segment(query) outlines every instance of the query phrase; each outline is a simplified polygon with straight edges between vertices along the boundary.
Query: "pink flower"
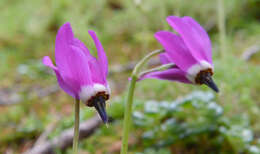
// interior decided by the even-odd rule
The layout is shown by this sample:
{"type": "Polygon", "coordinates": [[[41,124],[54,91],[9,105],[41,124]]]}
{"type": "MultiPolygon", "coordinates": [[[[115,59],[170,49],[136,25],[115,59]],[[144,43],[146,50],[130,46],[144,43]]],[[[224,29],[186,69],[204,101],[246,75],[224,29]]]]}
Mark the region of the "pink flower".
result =
{"type": "Polygon", "coordinates": [[[103,48],[94,31],[88,31],[93,40],[96,46],[98,54],[98,59],[91,55],[88,49],[79,39],[75,38],[71,27],[70,23],[66,23],[60,28],[56,37],[55,46],[55,56],[56,66],[54,66],[50,58],[46,55],[43,59],[43,64],[51,68],[55,72],[59,86],[67,93],[73,97],[82,101],[88,106],[92,107],[93,106],[96,108],[102,119],[106,123],[108,120],[105,109],[105,101],[109,99],[110,91],[109,86],[106,79],[108,74],[108,64],[106,55],[103,48]]]}
{"type": "Polygon", "coordinates": [[[206,31],[193,19],[190,17],[184,17],[168,16],[167,21],[173,29],[174,29],[179,33],[178,35],[168,31],[160,31],[155,34],[155,38],[159,41],[165,50],[165,52],[160,55],[160,60],[162,64],[174,63],[176,66],[167,70],[163,71],[159,71],[146,74],[141,79],[149,78],[153,78],[165,80],[176,81],[191,84],[205,84],[211,88],[218,93],[218,89],[216,85],[213,81],[211,77],[214,71],[213,67],[212,58],[211,43],[206,31]]]}

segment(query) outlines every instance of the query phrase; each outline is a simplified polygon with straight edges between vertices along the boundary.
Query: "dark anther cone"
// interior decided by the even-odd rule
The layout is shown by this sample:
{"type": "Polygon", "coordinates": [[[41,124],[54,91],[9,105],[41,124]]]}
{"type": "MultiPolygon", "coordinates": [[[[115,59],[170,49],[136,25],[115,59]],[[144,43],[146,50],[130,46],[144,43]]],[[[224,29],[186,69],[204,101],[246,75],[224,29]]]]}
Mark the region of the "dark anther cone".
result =
{"type": "Polygon", "coordinates": [[[203,83],[216,92],[219,92],[219,90],[217,86],[214,82],[210,74],[211,73],[206,73],[208,74],[203,75],[202,79],[202,83],[203,83]]]}
{"type": "Polygon", "coordinates": [[[105,107],[105,103],[106,103],[104,98],[103,96],[99,96],[97,97],[99,98],[95,99],[94,104],[94,106],[102,120],[105,124],[108,122],[108,118],[105,107]]]}

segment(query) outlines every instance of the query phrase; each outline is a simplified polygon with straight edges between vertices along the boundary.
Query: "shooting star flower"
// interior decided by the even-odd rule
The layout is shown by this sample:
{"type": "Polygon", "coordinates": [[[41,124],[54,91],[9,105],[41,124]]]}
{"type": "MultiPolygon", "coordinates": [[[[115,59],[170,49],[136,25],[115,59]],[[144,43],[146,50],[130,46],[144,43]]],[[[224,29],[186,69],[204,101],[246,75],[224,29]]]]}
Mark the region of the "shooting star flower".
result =
{"type": "Polygon", "coordinates": [[[71,27],[70,23],[66,23],[60,28],[56,37],[55,46],[55,58],[56,66],[52,63],[51,59],[46,55],[43,59],[43,64],[48,67],[49,67],[55,72],[59,86],[68,94],[77,99],[79,99],[84,102],[87,106],[91,107],[95,107],[104,123],[108,123],[108,119],[105,108],[105,102],[109,99],[110,93],[110,89],[106,79],[108,74],[108,64],[106,55],[103,48],[94,31],[88,31],[93,40],[97,48],[98,58],[91,55],[88,49],[79,39],[75,38],[71,27]]]}
{"type": "Polygon", "coordinates": [[[141,77],[141,79],[152,78],[160,79],[165,80],[176,81],[191,84],[204,84],[212,89],[217,92],[219,91],[217,87],[212,78],[213,73],[214,69],[212,61],[212,57],[211,44],[210,39],[207,33],[195,20],[190,17],[184,17],[168,16],[167,21],[172,28],[176,30],[179,34],[177,35],[171,32],[167,31],[160,31],[155,34],[155,38],[158,40],[165,50],[165,52],[160,54],[160,60],[162,64],[174,63],[175,66],[167,70],[148,73],[141,77]]]}

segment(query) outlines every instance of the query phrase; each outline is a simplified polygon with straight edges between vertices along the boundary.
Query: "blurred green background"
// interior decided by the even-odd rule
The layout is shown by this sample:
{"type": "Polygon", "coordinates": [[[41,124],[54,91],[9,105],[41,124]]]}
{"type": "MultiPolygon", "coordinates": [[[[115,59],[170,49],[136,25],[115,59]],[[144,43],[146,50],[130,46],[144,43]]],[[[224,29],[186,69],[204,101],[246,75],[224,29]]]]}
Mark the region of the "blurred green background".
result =
{"type": "MultiPolygon", "coordinates": [[[[159,153],[164,154],[174,153],[181,154],[197,154],[212,153],[234,154],[241,153],[260,154],[260,81],[260,10],[260,0],[223,0],[223,5],[219,5],[218,1],[206,0],[123,0],[82,0],[78,1],[62,0],[0,0],[0,7],[0,153],[21,153],[30,149],[41,134],[45,132],[47,128],[55,122],[55,127],[48,135],[48,139],[52,139],[68,128],[73,127],[73,99],[57,88],[56,79],[51,70],[42,65],[41,58],[47,54],[54,59],[54,46],[55,36],[59,27],[66,22],[70,21],[76,37],[80,38],[94,53],[96,49],[87,31],[91,29],[95,31],[100,39],[107,54],[110,68],[115,71],[109,77],[112,95],[107,108],[110,116],[114,119],[108,128],[102,125],[88,138],[80,142],[80,153],[118,153],[122,131],[122,123],[126,85],[130,72],[117,71],[116,68],[125,66],[140,59],[146,54],[153,50],[162,48],[152,35],[159,30],[172,30],[165,20],[168,15],[191,16],[201,24],[208,32],[212,41],[215,70],[214,79],[221,90],[217,95],[204,86],[196,86],[157,80],[144,80],[137,85],[133,117],[133,126],[130,136],[131,144],[128,153],[147,154],[159,153]],[[221,15],[224,9],[225,29],[219,30],[218,24],[222,24],[218,17],[218,7],[221,15]],[[251,56],[245,58],[246,54],[256,52],[251,56]]],[[[81,104],[81,121],[83,122],[95,114],[94,109],[88,108],[81,104]]],[[[71,153],[71,147],[63,151],[56,149],[56,153],[71,153]]]]}

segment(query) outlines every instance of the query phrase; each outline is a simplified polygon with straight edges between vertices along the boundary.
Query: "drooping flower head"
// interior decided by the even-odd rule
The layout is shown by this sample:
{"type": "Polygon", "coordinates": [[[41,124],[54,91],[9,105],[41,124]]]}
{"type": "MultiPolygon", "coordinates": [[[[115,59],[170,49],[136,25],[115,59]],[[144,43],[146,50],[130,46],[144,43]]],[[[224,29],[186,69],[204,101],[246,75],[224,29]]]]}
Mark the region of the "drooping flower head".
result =
{"type": "Polygon", "coordinates": [[[59,86],[67,93],[73,97],[82,101],[88,106],[90,107],[94,106],[105,124],[108,120],[108,118],[105,109],[105,101],[109,99],[110,93],[109,86],[106,79],[108,74],[108,64],[106,55],[103,48],[94,31],[88,31],[93,40],[97,48],[98,58],[91,55],[88,49],[79,39],[75,38],[71,27],[70,23],[66,23],[60,28],[56,37],[55,46],[55,59],[56,65],[55,67],[51,60],[47,55],[43,59],[43,64],[51,68],[55,72],[59,86]]]}
{"type": "Polygon", "coordinates": [[[165,50],[165,52],[160,54],[160,60],[162,64],[174,63],[176,65],[171,68],[164,71],[159,71],[146,74],[141,79],[149,78],[153,78],[166,80],[177,81],[190,84],[205,84],[211,88],[218,93],[218,89],[211,77],[214,71],[212,60],[211,42],[207,33],[195,20],[190,17],[182,17],[170,16],[166,18],[169,24],[178,34],[173,33],[168,31],[160,31],[155,34],[155,38],[158,40],[165,50]]]}

